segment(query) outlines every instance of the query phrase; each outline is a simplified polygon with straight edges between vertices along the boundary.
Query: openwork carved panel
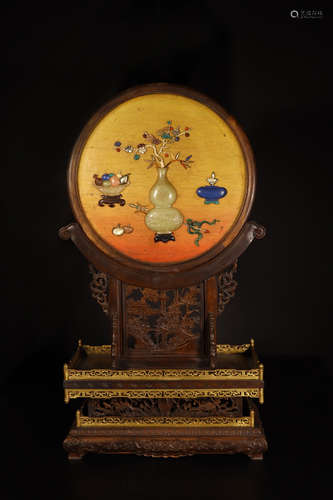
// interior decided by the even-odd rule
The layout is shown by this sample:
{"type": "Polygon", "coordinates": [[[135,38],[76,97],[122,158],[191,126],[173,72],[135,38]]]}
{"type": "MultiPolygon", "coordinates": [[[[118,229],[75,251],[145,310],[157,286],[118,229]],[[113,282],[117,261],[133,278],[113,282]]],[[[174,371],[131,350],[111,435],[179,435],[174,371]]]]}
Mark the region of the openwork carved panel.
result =
{"type": "Polygon", "coordinates": [[[103,312],[108,315],[108,296],[109,276],[105,273],[96,270],[94,266],[91,263],[89,266],[89,270],[92,276],[92,281],[91,279],[90,287],[92,294],[92,296],[102,308],[103,312]]]}
{"type": "Polygon", "coordinates": [[[228,304],[235,295],[238,283],[234,278],[234,275],[237,271],[237,259],[231,267],[231,268],[217,275],[218,293],[218,312],[222,313],[226,304],[228,304]]]}
{"type": "Polygon", "coordinates": [[[91,400],[87,402],[88,417],[107,417],[111,416],[140,417],[162,416],[169,417],[195,417],[218,416],[242,416],[242,402],[241,398],[198,398],[193,400],[189,399],[142,399],[115,398],[107,400],[91,400]]]}
{"type": "Polygon", "coordinates": [[[181,350],[194,353],[198,352],[198,345],[202,328],[202,285],[196,285],[182,289],[160,290],[142,288],[126,285],[124,289],[124,301],[126,309],[125,315],[126,335],[126,341],[129,353],[148,351],[152,354],[157,354],[173,352],[181,350]]]}

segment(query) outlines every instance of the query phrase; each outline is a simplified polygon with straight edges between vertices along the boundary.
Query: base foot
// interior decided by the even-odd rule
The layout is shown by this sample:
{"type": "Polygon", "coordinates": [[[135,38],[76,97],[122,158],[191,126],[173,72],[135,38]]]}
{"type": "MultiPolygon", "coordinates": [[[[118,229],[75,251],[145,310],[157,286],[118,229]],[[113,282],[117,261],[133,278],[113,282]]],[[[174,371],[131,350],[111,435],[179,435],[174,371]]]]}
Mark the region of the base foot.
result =
{"type": "Polygon", "coordinates": [[[155,243],[160,241],[164,243],[166,243],[170,241],[175,241],[175,238],[174,233],[164,233],[166,234],[159,233],[155,233],[154,241],[155,243]]]}
{"type": "Polygon", "coordinates": [[[252,460],[259,460],[257,461],[263,460],[263,453],[259,453],[255,454],[248,454],[248,457],[252,460]]]}
{"type": "Polygon", "coordinates": [[[82,453],[69,452],[68,455],[68,460],[72,462],[74,462],[82,460],[84,456],[84,453],[80,454],[82,453]]]}
{"type": "Polygon", "coordinates": [[[108,195],[102,195],[101,199],[98,201],[98,205],[102,207],[106,205],[107,205],[112,208],[116,207],[115,206],[115,204],[119,204],[120,206],[124,206],[126,203],[127,202],[123,199],[121,194],[119,195],[112,196],[108,195]]]}

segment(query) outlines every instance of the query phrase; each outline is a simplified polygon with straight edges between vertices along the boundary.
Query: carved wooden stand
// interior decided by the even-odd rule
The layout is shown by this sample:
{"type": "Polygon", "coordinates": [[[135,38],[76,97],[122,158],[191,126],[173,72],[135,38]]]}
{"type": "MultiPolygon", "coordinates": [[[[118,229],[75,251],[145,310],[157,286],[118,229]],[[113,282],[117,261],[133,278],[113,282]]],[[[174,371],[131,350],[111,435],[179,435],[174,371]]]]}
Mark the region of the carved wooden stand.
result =
{"type": "MultiPolygon", "coordinates": [[[[69,459],[80,459],[88,452],[101,453],[131,453],[156,457],[175,457],[200,453],[244,453],[253,459],[261,459],[267,446],[255,400],[263,401],[263,365],[259,363],[254,347],[254,341],[244,345],[219,345],[216,341],[216,318],[235,294],[237,283],[233,276],[238,266],[236,260],[225,271],[196,285],[178,289],[151,289],[126,284],[90,266],[92,294],[112,323],[112,346],[85,346],[80,342],[77,350],[69,364],[64,367],[65,399],[82,398],[84,403],[77,413],[75,423],[64,443],[69,459]]],[[[248,223],[245,241],[264,236],[264,230],[253,223],[248,223]]],[[[62,237],[70,235],[75,241],[75,225],[71,225],[61,232],[62,237]]]]}
{"type": "MultiPolygon", "coordinates": [[[[247,138],[235,121],[217,103],[198,93],[182,87],[164,84],[152,84],[127,91],[106,104],[88,123],[74,147],[68,174],[69,194],[76,221],[58,231],[61,239],[71,239],[90,263],[92,294],[110,320],[110,345],[101,346],[79,345],[71,361],[64,366],[65,401],[80,399],[82,404],[64,445],[70,459],[80,459],[87,453],[131,453],[156,457],[176,457],[198,453],[243,453],[254,459],[261,459],[267,446],[255,400],[263,403],[263,367],[256,354],[253,340],[243,345],[218,344],[216,336],[216,318],[234,295],[237,284],[234,278],[238,258],[254,239],[265,236],[265,229],[254,222],[247,222],[253,200],[255,185],[254,159],[247,138]],[[209,167],[224,174],[229,167],[228,193],[236,193],[237,211],[229,204],[229,223],[226,215],[227,228],[221,224],[208,246],[188,239],[192,246],[186,258],[182,254],[184,247],[173,241],[153,243],[153,235],[136,221],[138,240],[131,239],[131,255],[126,248],[126,239],[118,240],[106,231],[121,217],[130,218],[130,206],[139,207],[140,203],[124,205],[125,201],[106,196],[99,203],[111,205],[112,211],[93,204],[95,193],[92,180],[91,164],[100,171],[106,165],[116,166],[116,158],[109,149],[104,163],[100,161],[110,136],[109,130],[98,147],[88,147],[90,159],[86,161],[83,152],[91,137],[96,137],[92,132],[107,123],[111,126],[119,122],[103,120],[105,116],[117,110],[120,104],[139,98],[146,102],[155,102],[153,110],[159,110],[155,96],[179,110],[177,102],[182,102],[184,115],[194,117],[203,113],[197,125],[197,133],[204,128],[214,115],[213,137],[222,152],[229,151],[224,164],[214,157],[209,167]],[[144,254],[137,255],[139,243],[144,254]],[[96,165],[92,159],[97,149],[96,165]],[[191,113],[187,113],[187,106],[193,107],[191,113]],[[175,256],[169,250],[179,251],[175,256]],[[119,241],[125,245],[117,247],[119,241]]],[[[196,192],[202,181],[201,176],[187,191],[187,204],[182,210],[201,210],[196,192]]],[[[168,120],[168,134],[162,132],[163,148],[179,137],[168,120]]],[[[203,214],[216,222],[227,214],[224,204],[216,214],[214,206],[203,214]]],[[[138,118],[130,114],[123,123],[132,124],[133,138],[138,118]]],[[[134,167],[133,184],[136,190],[143,175],[134,167]]],[[[194,145],[199,157],[205,157],[197,138],[194,145]]],[[[112,132],[119,153],[118,128],[112,132]]],[[[192,234],[183,227],[178,229],[186,238],[192,234]]],[[[213,224],[204,220],[192,222],[199,227],[204,223],[213,224]]],[[[159,143],[154,136],[144,132],[145,142],[151,137],[159,143]]],[[[175,152],[172,162],[177,162],[180,153],[175,152]]],[[[147,146],[139,144],[144,155],[147,146]]],[[[218,180],[212,171],[213,185],[218,180]]],[[[148,113],[142,105],[140,113],[148,113]]]]}

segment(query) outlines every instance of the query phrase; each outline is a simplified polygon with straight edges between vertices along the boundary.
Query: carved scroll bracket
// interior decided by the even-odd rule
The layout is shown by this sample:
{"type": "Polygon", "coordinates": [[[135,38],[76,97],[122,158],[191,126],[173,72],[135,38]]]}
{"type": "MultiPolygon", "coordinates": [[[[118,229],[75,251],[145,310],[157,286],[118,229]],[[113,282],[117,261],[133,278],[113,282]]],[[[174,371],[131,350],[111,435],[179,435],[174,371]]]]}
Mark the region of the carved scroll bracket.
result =
{"type": "Polygon", "coordinates": [[[226,304],[228,304],[235,295],[238,283],[234,278],[234,275],[237,271],[238,261],[236,260],[230,269],[221,273],[217,275],[218,293],[218,313],[222,313],[226,304]]]}
{"type": "Polygon", "coordinates": [[[91,292],[92,292],[92,296],[102,308],[104,313],[108,315],[109,307],[109,297],[108,293],[109,289],[109,279],[108,274],[98,271],[91,263],[89,266],[89,271],[92,275],[92,280],[90,284],[91,292]]]}
{"type": "Polygon", "coordinates": [[[70,223],[70,224],[60,228],[58,232],[59,237],[63,240],[68,240],[72,238],[72,231],[74,231],[75,227],[74,223],[70,223]]]}
{"type": "Polygon", "coordinates": [[[210,349],[209,355],[210,363],[210,367],[211,369],[215,369],[216,365],[216,355],[217,351],[216,344],[216,318],[214,313],[210,312],[208,314],[208,327],[209,331],[210,349]]]}
{"type": "Polygon", "coordinates": [[[256,223],[256,227],[254,229],[254,235],[256,239],[263,239],[265,237],[266,233],[266,228],[264,226],[257,224],[256,223]]]}

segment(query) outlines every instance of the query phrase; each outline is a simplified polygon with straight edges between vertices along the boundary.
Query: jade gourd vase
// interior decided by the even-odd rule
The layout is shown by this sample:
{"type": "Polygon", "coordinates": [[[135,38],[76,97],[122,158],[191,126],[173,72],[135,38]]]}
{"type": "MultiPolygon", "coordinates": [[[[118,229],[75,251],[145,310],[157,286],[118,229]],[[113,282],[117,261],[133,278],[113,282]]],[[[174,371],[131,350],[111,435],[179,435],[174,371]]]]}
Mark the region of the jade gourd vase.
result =
{"type": "Polygon", "coordinates": [[[148,228],[159,235],[167,235],[180,228],[183,223],[183,216],[180,211],[172,206],[178,196],[176,190],[167,177],[168,167],[161,168],[157,167],[157,180],[151,189],[149,194],[150,200],[155,207],[149,210],[145,218],[145,223],[148,228]]]}

